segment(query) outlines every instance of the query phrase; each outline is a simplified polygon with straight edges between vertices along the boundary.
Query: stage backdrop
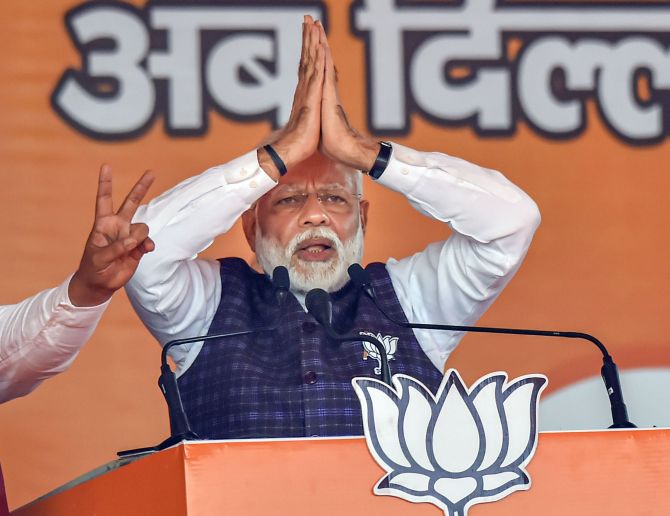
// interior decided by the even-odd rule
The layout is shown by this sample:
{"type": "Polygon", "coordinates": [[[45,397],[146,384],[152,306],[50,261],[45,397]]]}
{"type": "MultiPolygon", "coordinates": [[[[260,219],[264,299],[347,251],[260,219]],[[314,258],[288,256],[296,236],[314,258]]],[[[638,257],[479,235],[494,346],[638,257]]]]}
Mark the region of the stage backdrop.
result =
{"type": "MultiPolygon", "coordinates": [[[[9,304],[62,281],[75,269],[92,220],[97,171],[101,163],[112,164],[117,200],[146,168],[157,173],[151,196],[212,165],[230,160],[255,146],[270,129],[285,123],[290,109],[303,13],[310,13],[326,23],[340,76],[344,103],[353,124],[380,137],[425,150],[442,151],[501,171],[536,199],[544,218],[522,269],[480,323],[490,325],[587,331],[601,338],[622,368],[631,418],[642,425],[668,425],[670,403],[667,294],[670,289],[667,200],[670,117],[670,2],[604,2],[475,0],[415,2],[386,0],[306,2],[92,2],[64,0],[4,0],[0,5],[0,31],[4,55],[0,62],[0,233],[3,238],[1,303],[9,304]]],[[[117,293],[97,332],[68,372],[47,382],[29,396],[0,406],[0,455],[12,508],[110,459],[117,450],[157,443],[167,434],[167,416],[156,383],[160,349],[133,313],[124,292],[117,293]]],[[[492,370],[506,370],[511,376],[541,371],[550,379],[541,415],[543,429],[603,427],[609,423],[604,389],[598,378],[600,355],[590,343],[537,338],[469,335],[448,361],[469,382],[492,370]]],[[[365,194],[372,204],[365,262],[405,256],[448,234],[444,226],[413,211],[403,198],[366,181],[365,194]]],[[[206,257],[251,256],[238,226],[206,252],[206,257]]]]}

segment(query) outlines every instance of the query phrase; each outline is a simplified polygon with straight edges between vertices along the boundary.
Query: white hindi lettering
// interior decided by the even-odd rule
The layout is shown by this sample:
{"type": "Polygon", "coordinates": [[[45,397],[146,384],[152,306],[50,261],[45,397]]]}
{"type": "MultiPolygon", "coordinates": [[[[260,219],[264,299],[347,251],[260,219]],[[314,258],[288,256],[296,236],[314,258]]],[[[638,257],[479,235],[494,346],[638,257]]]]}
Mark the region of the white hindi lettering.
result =
{"type": "Polygon", "coordinates": [[[368,79],[368,124],[371,132],[407,134],[412,110],[441,125],[470,125],[480,136],[513,134],[519,120],[525,120],[538,132],[549,138],[564,138],[576,135],[586,127],[586,102],[593,99],[604,122],[618,137],[632,144],[656,143],[670,133],[670,2],[660,3],[619,2],[615,5],[525,2],[498,0],[466,0],[446,3],[393,0],[358,0],[352,8],[352,30],[366,42],[368,79]],[[513,37],[521,43],[518,55],[511,55],[507,45],[513,37]],[[646,78],[646,93],[640,92],[642,80],[646,78]]]}
{"type": "MultiPolygon", "coordinates": [[[[365,42],[367,83],[368,129],[377,134],[404,134],[410,131],[410,118],[414,112],[441,126],[470,126],[480,136],[513,135],[521,122],[546,138],[563,139],[577,136],[587,125],[587,104],[594,103],[603,122],[615,136],[634,146],[664,141],[670,130],[670,2],[565,3],[504,0],[419,1],[401,0],[356,0],[351,7],[351,31],[365,42]]],[[[90,137],[100,139],[129,139],[142,134],[162,115],[166,132],[174,136],[205,134],[211,109],[236,121],[269,119],[276,128],[288,121],[300,49],[299,26],[305,13],[325,21],[326,5],[316,2],[261,3],[224,1],[205,3],[171,1],[149,2],[141,9],[125,3],[83,3],[66,14],[66,27],[83,60],[80,68],[65,70],[51,97],[53,109],[69,124],[90,137]]]]}
{"type": "Polygon", "coordinates": [[[82,56],[82,69],[65,71],[52,96],[52,107],[69,123],[85,134],[98,139],[132,138],[145,130],[160,111],[164,114],[166,131],[171,134],[203,134],[207,128],[208,107],[215,107],[229,117],[241,120],[267,118],[277,127],[285,123],[289,117],[301,45],[300,27],[304,13],[323,20],[326,12],[320,4],[298,5],[246,4],[147,4],[143,11],[124,4],[84,4],[69,13],[66,22],[71,35],[82,56]]]}
{"type": "Polygon", "coordinates": [[[571,135],[584,128],[585,118],[583,94],[594,94],[604,119],[616,133],[632,140],[655,140],[664,134],[663,108],[659,102],[646,103],[638,99],[636,93],[636,80],[642,69],[650,72],[655,89],[670,91],[670,53],[657,42],[647,38],[631,36],[614,43],[588,38],[573,43],[563,38],[549,37],[541,39],[528,47],[520,59],[518,82],[520,103],[526,118],[541,131],[555,135],[571,135]],[[561,70],[563,78],[552,85],[552,73],[561,70]]]}
{"type": "Polygon", "coordinates": [[[154,85],[140,65],[149,48],[149,35],[141,19],[128,10],[110,6],[99,6],[99,8],[78,10],[70,19],[70,30],[83,54],[87,48],[92,48],[86,54],[84,72],[80,73],[70,70],[65,73],[52,97],[52,104],[65,119],[83,131],[98,135],[132,133],[146,124],[152,115],[155,98],[154,85]],[[115,44],[112,50],[92,50],[95,43],[102,40],[112,40],[115,44]],[[116,90],[111,94],[110,89],[116,90]]]}

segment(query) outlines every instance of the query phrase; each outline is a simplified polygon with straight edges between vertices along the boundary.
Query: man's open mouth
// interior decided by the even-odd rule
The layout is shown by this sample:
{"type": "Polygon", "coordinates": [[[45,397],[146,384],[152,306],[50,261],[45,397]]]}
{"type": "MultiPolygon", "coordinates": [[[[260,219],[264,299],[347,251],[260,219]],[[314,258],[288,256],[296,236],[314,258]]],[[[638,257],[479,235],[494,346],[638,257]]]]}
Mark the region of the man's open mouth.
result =
{"type": "Polygon", "coordinates": [[[331,240],[324,238],[313,238],[300,243],[295,253],[300,259],[308,261],[324,261],[332,258],[336,253],[331,240]]]}

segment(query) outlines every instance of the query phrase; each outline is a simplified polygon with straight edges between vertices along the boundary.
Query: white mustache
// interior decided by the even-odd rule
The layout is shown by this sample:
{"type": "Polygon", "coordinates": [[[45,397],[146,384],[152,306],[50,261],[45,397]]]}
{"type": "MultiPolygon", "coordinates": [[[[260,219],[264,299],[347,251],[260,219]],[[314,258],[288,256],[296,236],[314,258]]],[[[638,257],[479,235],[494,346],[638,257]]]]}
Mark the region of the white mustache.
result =
{"type": "Polygon", "coordinates": [[[259,264],[269,276],[278,265],[288,267],[291,280],[291,291],[305,293],[316,287],[329,291],[335,291],[342,287],[348,280],[347,267],[353,262],[359,263],[363,254],[363,233],[360,225],[355,235],[345,244],[331,228],[323,227],[309,228],[294,236],[285,246],[281,246],[276,240],[263,236],[257,226],[256,231],[256,257],[259,264]],[[305,261],[295,252],[308,240],[314,238],[328,240],[331,246],[336,252],[334,257],[325,261],[305,261]]]}

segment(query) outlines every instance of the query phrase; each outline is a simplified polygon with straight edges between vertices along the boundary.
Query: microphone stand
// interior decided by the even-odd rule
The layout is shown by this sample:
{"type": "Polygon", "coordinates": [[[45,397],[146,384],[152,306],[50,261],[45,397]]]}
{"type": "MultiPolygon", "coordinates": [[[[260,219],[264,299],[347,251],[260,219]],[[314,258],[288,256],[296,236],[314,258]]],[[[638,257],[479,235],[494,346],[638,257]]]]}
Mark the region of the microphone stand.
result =
{"type": "Polygon", "coordinates": [[[382,343],[372,337],[365,335],[344,335],[336,333],[333,329],[323,326],[329,338],[338,342],[357,342],[364,341],[374,345],[380,356],[381,368],[381,381],[391,387],[391,373],[387,353],[382,343]]]}
{"type": "Polygon", "coordinates": [[[358,264],[352,264],[348,270],[352,282],[363,290],[383,316],[398,326],[413,329],[421,329],[447,331],[461,331],[466,332],[525,335],[584,339],[596,345],[603,355],[603,365],[601,369],[601,374],[607,390],[613,424],[608,428],[636,428],[636,425],[629,421],[626,407],[624,400],[617,367],[605,346],[595,337],[587,333],[523,329],[470,326],[458,325],[444,325],[421,323],[414,323],[401,321],[391,316],[381,307],[376,298],[368,273],[358,264]]]}
{"type": "Polygon", "coordinates": [[[176,375],[169,366],[168,359],[168,351],[173,347],[191,343],[204,342],[226,338],[244,336],[266,331],[275,330],[278,326],[282,309],[290,287],[288,272],[285,267],[279,266],[273,272],[272,282],[274,286],[280,310],[277,319],[272,325],[222,334],[217,334],[177,339],[167,342],[163,347],[161,354],[161,373],[158,380],[158,384],[167,404],[170,428],[170,436],[156,446],[120,451],[116,453],[119,457],[159,451],[185,440],[196,440],[201,438],[192,430],[185,411],[178,386],[176,375]]]}
{"type": "Polygon", "coordinates": [[[313,289],[307,295],[305,299],[305,304],[308,311],[321,325],[324,329],[328,337],[338,342],[355,342],[364,341],[373,345],[379,354],[381,366],[381,378],[384,383],[391,386],[391,373],[387,353],[383,343],[372,337],[365,335],[343,335],[336,332],[332,326],[332,305],[328,293],[321,289],[313,289]]]}

